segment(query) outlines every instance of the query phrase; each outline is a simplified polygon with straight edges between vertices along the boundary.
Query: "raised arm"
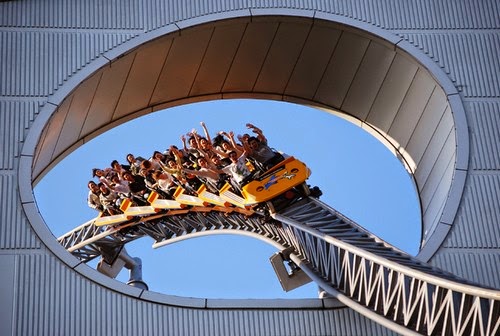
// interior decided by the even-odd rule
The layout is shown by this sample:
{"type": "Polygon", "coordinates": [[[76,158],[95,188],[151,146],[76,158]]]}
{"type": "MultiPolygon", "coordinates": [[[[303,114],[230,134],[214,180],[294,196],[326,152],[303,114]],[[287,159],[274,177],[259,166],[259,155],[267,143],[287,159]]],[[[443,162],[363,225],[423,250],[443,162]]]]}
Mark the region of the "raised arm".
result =
{"type": "Polygon", "coordinates": [[[180,139],[181,139],[183,146],[184,151],[188,152],[186,151],[188,151],[186,143],[186,140],[184,135],[181,135],[180,139]]]}
{"type": "Polygon", "coordinates": [[[251,155],[253,152],[248,144],[247,138],[248,140],[249,136],[248,134],[243,134],[245,135],[239,135],[238,138],[241,143],[242,143],[243,147],[243,151],[249,155],[251,155]]]}
{"type": "Polygon", "coordinates": [[[267,140],[263,133],[261,129],[250,123],[247,123],[246,126],[250,129],[256,134],[258,139],[262,142],[267,144],[267,140]]]}
{"type": "Polygon", "coordinates": [[[202,121],[201,120],[200,124],[202,127],[204,131],[205,137],[210,146],[211,148],[213,144],[212,143],[211,138],[209,134],[208,130],[205,123],[202,121]]]}

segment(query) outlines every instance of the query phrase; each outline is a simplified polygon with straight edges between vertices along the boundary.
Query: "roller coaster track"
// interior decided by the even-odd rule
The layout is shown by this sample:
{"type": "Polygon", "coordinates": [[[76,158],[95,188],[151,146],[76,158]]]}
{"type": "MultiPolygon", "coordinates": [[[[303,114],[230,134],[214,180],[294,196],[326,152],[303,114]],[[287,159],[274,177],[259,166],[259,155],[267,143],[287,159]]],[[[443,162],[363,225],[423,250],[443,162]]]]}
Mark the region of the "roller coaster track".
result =
{"type": "Polygon", "coordinates": [[[500,331],[500,291],[478,286],[422,262],[391,246],[325,204],[314,198],[304,198],[269,216],[259,212],[249,213],[228,209],[201,207],[171,211],[165,211],[143,216],[135,216],[116,226],[96,226],[93,221],[88,222],[57,239],[67,250],[82,261],[87,262],[97,257],[112,259],[127,242],[146,236],[152,237],[155,241],[153,248],[196,236],[223,233],[234,233],[258,236],[282,250],[287,248],[295,251],[288,257],[323,289],[346,305],[381,324],[402,334],[447,335],[498,335],[500,331]]]}

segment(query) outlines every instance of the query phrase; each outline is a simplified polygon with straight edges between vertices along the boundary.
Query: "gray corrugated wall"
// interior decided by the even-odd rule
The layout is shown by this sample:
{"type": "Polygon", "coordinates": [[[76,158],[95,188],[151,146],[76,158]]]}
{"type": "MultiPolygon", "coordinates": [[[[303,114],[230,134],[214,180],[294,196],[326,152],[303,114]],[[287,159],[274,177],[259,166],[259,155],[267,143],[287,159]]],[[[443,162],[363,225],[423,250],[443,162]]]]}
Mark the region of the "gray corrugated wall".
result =
{"type": "MultiPolygon", "coordinates": [[[[498,1],[479,1],[429,0],[413,2],[359,0],[327,1],[208,1],[198,2],[150,0],[108,1],[9,1],[0,3],[0,151],[0,265],[14,265],[15,271],[4,271],[7,289],[11,288],[15,301],[7,307],[13,320],[2,321],[2,330],[21,335],[46,334],[165,334],[188,334],[187,330],[175,324],[176,319],[190,320],[193,326],[191,334],[200,334],[206,331],[216,334],[244,332],[238,321],[264,321],[258,325],[271,325],[276,334],[284,328],[291,334],[355,333],[360,334],[382,333],[382,329],[370,330],[374,326],[351,311],[344,310],[315,313],[310,311],[285,312],[249,311],[209,311],[192,309],[160,308],[155,304],[138,301],[102,288],[74,273],[44,249],[28,224],[17,196],[17,173],[19,153],[24,138],[41,105],[71,76],[102,53],[145,32],[179,20],[225,11],[243,9],[259,10],[268,8],[311,9],[353,18],[391,31],[401,36],[425,52],[448,74],[459,90],[464,101],[471,134],[471,164],[463,201],[448,240],[432,261],[440,266],[486,284],[498,286],[500,281],[494,267],[499,264],[499,141],[499,64],[498,59],[500,18],[498,1]],[[109,325],[108,319],[123,322],[123,329],[109,325]],[[145,320],[128,318],[139,314],[147,315],[145,320]],[[331,325],[321,325],[332,318],[331,325]],[[345,323],[352,318],[357,322],[345,323]]],[[[251,334],[269,334],[264,328],[251,334]]],[[[12,297],[2,290],[2,299],[12,297]]]]}

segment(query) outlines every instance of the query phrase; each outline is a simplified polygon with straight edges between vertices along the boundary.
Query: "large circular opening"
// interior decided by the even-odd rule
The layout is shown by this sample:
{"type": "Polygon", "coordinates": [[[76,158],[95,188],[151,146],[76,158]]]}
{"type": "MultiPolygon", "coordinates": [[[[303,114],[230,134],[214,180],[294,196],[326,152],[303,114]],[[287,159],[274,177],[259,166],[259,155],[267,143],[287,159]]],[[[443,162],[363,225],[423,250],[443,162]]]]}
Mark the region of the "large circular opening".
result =
{"type": "MultiPolygon", "coordinates": [[[[323,192],[322,200],[391,244],[413,255],[418,252],[421,239],[421,218],[419,202],[413,180],[400,161],[382,144],[369,133],[345,120],[320,110],[296,104],[265,100],[234,99],[210,101],[179,106],[147,115],[116,127],[93,139],[73,152],[53,168],[35,187],[35,196],[42,216],[56,238],[96,216],[97,212],[87,206],[87,182],[92,179],[92,168],[105,168],[115,159],[124,163],[127,152],[149,158],[156,149],[162,151],[173,144],[180,146],[180,135],[195,128],[201,133],[200,120],[206,123],[211,136],[222,130],[241,134],[248,131],[244,125],[249,121],[262,129],[272,147],[295,156],[305,162],[313,170],[308,184],[319,186],[323,192]]],[[[128,254],[143,259],[143,278],[148,284],[151,291],[174,295],[213,298],[284,298],[317,297],[317,288],[313,283],[287,293],[283,292],[268,260],[276,248],[247,237],[227,236],[215,236],[190,240],[153,250],[151,239],[143,238],[127,245],[128,254]]],[[[123,270],[117,279],[126,282],[127,276],[123,270]]]]}

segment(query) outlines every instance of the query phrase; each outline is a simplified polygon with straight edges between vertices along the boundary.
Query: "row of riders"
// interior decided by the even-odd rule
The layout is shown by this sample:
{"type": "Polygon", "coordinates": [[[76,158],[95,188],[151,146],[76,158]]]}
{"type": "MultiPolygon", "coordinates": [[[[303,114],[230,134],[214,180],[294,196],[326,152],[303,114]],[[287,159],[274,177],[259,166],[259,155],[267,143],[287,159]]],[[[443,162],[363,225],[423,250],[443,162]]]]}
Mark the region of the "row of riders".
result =
{"type": "Polygon", "coordinates": [[[173,199],[174,194],[179,186],[183,188],[187,194],[194,195],[203,183],[210,192],[217,194],[219,190],[225,183],[229,183],[237,194],[242,186],[284,159],[283,155],[268,146],[268,142],[261,129],[251,124],[245,126],[255,134],[248,134],[238,135],[236,141],[234,132],[220,132],[211,140],[205,122],[200,122],[206,136],[199,135],[195,129],[180,138],[182,142],[182,149],[172,144],[165,152],[154,151],[153,155],[148,159],[132,154],[126,154],[126,165],[114,159],[108,168],[101,169],[94,168],[91,175],[99,181],[92,180],[88,182],[89,191],[87,200],[90,207],[100,212],[102,216],[121,214],[120,205],[125,199],[129,199],[135,206],[148,205],[147,199],[152,190],[165,199],[173,199]]]}

